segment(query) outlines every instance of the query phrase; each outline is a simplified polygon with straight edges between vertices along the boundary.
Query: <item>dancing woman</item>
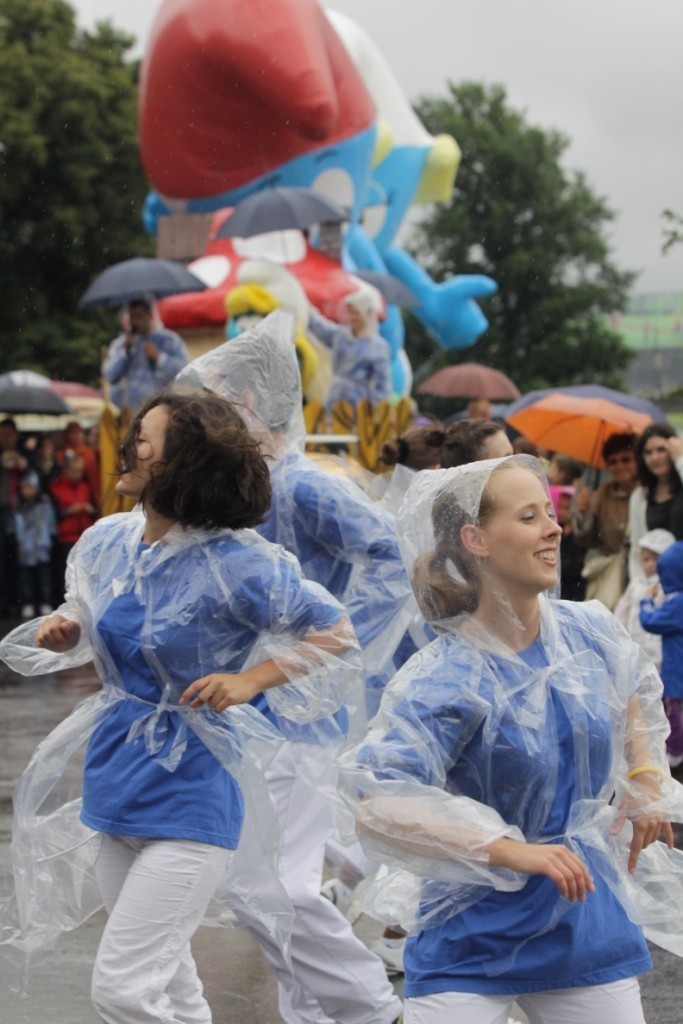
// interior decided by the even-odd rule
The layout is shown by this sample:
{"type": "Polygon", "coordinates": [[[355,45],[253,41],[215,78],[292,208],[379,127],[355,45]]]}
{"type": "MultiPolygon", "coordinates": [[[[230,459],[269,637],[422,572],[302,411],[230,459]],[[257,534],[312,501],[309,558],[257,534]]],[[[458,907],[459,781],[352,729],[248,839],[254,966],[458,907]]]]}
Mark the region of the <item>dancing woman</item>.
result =
{"type": "Polygon", "coordinates": [[[265,691],[294,689],[297,719],[316,718],[319,703],[336,706],[326,681],[332,673],[339,693],[357,679],[352,631],[340,605],[320,588],[302,579],[296,560],[249,530],[263,519],[270,501],[269,472],[260,450],[229,403],[215,396],[161,395],[147,402],[135,418],[123,447],[119,492],[137,500],[143,510],[104,518],[84,534],[70,556],[66,604],[53,616],[14,631],[0,646],[0,655],[17,671],[46,671],[94,660],[104,690],[79,707],[38,749],[17,792],[14,858],[21,921],[12,932],[10,906],[0,916],[3,938],[24,949],[49,947],[60,929],[71,927],[98,907],[94,881],[109,914],[95,964],[91,998],[106,1024],[188,1021],[210,1024],[211,1016],[188,945],[214,893],[233,872],[236,896],[267,912],[288,910],[286,898],[275,906],[263,900],[262,875],[247,834],[255,816],[262,826],[267,798],[251,790],[277,746],[275,731],[249,702],[265,691]],[[59,780],[72,754],[86,740],[82,800],[58,801],[59,780]],[[246,870],[236,872],[238,842],[246,870]]]}
{"type": "MultiPolygon", "coordinates": [[[[549,600],[545,593],[556,584],[560,534],[539,462],[529,456],[514,456],[416,476],[398,517],[399,540],[423,614],[440,635],[406,664],[388,687],[368,740],[344,758],[342,790],[358,821],[359,834],[368,854],[403,870],[377,887],[376,912],[413,930],[405,950],[405,1020],[411,1024],[440,1024],[462,1019],[475,1024],[504,1024],[516,998],[533,1024],[610,1020],[610,1024],[643,1024],[636,975],[651,963],[631,897],[654,866],[678,892],[683,872],[667,818],[668,807],[682,808],[665,759],[666,722],[661,709],[661,681],[636,646],[602,605],[549,600]]],[[[650,926],[669,912],[655,893],[647,906],[650,926]]],[[[676,922],[669,918],[670,940],[656,938],[683,955],[676,922]]]]}

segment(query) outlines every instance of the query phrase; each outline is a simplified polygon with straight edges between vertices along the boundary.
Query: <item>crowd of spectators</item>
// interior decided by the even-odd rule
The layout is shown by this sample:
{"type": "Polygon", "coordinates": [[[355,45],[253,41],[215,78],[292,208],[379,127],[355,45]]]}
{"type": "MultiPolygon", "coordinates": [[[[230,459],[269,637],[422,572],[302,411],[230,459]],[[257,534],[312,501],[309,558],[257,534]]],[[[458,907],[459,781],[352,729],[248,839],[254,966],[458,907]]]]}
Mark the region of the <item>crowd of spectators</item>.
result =
{"type": "Polygon", "coordinates": [[[77,421],[70,422],[64,430],[33,436],[22,436],[12,418],[5,418],[0,423],[0,617],[29,619],[40,614],[47,614],[63,600],[65,570],[68,553],[81,535],[97,519],[100,500],[100,474],[96,430],[85,433],[77,421]]]}

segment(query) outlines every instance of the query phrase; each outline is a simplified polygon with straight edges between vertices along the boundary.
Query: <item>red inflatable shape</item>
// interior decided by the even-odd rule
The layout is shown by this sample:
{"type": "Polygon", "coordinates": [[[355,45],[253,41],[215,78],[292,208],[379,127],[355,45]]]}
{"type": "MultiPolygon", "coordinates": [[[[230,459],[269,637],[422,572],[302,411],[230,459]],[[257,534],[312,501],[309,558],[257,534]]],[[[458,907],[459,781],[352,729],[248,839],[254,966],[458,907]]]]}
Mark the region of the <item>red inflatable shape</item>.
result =
{"type": "Polygon", "coordinates": [[[165,0],[153,25],[140,83],[139,128],[142,162],[149,181],[163,197],[188,199],[216,196],[249,183],[299,155],[342,140],[369,128],[375,118],[375,106],[349,55],[316,0],[165,0]]]}
{"type": "MultiPolygon", "coordinates": [[[[227,238],[214,239],[215,232],[231,211],[222,209],[213,216],[209,240],[204,256],[223,256],[226,261],[227,274],[217,285],[200,292],[187,293],[162,299],[158,303],[161,319],[168,328],[177,330],[223,326],[227,318],[225,299],[229,291],[237,285],[237,271],[242,262],[261,255],[253,249],[246,253],[239,253],[240,241],[227,238]]],[[[341,299],[357,288],[357,284],[340,264],[309,244],[299,232],[294,232],[299,241],[297,257],[289,261],[280,261],[282,266],[297,278],[310,302],[333,321],[339,319],[341,299]]],[[[252,240],[252,246],[259,243],[252,240]]]]}

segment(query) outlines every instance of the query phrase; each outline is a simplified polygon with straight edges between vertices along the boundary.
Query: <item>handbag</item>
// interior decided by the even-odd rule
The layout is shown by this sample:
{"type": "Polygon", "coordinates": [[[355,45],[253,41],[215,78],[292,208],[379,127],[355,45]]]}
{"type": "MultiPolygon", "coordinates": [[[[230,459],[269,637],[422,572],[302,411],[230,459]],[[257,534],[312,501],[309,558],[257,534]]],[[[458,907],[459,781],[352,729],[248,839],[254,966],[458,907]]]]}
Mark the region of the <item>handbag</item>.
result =
{"type": "Polygon", "coordinates": [[[583,567],[582,576],[586,581],[585,600],[597,599],[611,610],[615,607],[626,586],[627,576],[627,562],[626,549],[610,554],[602,554],[598,552],[589,553],[583,567]]]}

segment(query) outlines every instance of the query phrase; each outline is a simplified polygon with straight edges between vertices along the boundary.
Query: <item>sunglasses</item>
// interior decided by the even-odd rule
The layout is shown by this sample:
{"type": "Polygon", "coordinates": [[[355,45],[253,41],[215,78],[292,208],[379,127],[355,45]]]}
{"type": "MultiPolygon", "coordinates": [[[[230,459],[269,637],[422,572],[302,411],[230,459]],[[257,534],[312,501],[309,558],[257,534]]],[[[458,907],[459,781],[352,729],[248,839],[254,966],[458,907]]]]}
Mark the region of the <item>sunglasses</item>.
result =
{"type": "Polygon", "coordinates": [[[622,465],[630,464],[634,462],[634,454],[625,454],[620,456],[613,456],[606,460],[607,466],[613,466],[619,464],[624,464],[622,465]]]}

